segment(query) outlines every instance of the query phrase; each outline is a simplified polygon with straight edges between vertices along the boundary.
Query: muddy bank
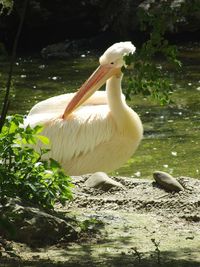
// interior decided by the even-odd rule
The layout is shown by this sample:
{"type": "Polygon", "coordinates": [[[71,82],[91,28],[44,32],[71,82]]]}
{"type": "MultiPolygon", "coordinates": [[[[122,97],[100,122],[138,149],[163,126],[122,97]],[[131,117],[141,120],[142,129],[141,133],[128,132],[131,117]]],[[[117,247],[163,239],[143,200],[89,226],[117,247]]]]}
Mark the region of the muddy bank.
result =
{"type": "Polygon", "coordinates": [[[11,242],[12,249],[17,256],[0,258],[1,266],[106,266],[155,266],[186,267],[200,266],[200,181],[187,177],[179,177],[178,179],[185,189],[178,193],[168,192],[157,186],[152,180],[138,179],[119,177],[113,178],[125,187],[120,187],[112,188],[106,192],[102,190],[89,188],[84,184],[88,176],[83,177],[73,177],[75,186],[74,189],[74,200],[63,208],[57,206],[58,211],[63,211],[74,215],[81,220],[90,219],[103,222],[95,234],[90,233],[76,242],[67,243],[61,242],[51,246],[36,249],[30,248],[23,244],[11,242]]]}
{"type": "Polygon", "coordinates": [[[124,177],[111,177],[116,181],[121,183],[125,188],[112,188],[107,192],[98,189],[88,188],[85,184],[86,179],[87,181],[88,176],[83,177],[73,177],[75,186],[74,191],[74,201],[68,205],[68,208],[89,208],[96,211],[106,210],[110,209],[114,211],[122,211],[146,213],[150,212],[155,214],[169,217],[174,216],[177,218],[184,218],[191,221],[200,222],[200,181],[189,177],[178,177],[177,179],[184,188],[184,191],[176,192],[168,192],[155,183],[154,179],[139,179],[124,177]]]}

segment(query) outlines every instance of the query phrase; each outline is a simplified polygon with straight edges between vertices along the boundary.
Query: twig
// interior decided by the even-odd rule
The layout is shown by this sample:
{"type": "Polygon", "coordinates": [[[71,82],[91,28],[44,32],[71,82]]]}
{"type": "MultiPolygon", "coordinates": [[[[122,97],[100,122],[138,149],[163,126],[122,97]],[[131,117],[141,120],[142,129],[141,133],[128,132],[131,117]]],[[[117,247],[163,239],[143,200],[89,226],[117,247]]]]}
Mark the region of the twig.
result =
{"type": "Polygon", "coordinates": [[[135,247],[131,248],[131,250],[133,250],[132,254],[134,254],[137,258],[139,263],[141,263],[142,255],[142,253],[138,251],[139,250],[135,247]]]}
{"type": "Polygon", "coordinates": [[[153,237],[151,240],[155,247],[155,251],[157,255],[157,263],[160,264],[161,264],[161,252],[159,248],[160,242],[161,241],[156,241],[153,237]]]}
{"type": "Polygon", "coordinates": [[[11,84],[13,71],[14,62],[15,62],[17,48],[23,24],[25,17],[27,7],[29,0],[24,0],[24,3],[20,20],[18,28],[15,39],[13,45],[11,56],[9,69],[7,82],[6,87],[6,91],[4,99],[3,106],[1,111],[0,124],[0,133],[5,121],[5,120],[8,110],[10,102],[10,101],[9,97],[11,84]]]}

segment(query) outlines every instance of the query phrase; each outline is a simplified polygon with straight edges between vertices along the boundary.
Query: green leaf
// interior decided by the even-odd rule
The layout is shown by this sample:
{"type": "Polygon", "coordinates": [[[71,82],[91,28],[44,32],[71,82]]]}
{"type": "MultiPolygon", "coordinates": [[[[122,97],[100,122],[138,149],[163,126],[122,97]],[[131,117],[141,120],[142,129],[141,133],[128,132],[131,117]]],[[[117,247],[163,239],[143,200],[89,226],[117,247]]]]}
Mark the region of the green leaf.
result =
{"type": "Polygon", "coordinates": [[[37,191],[36,187],[32,184],[31,183],[27,183],[27,186],[34,192],[36,192],[37,191]]]}
{"type": "Polygon", "coordinates": [[[37,134],[41,133],[44,127],[40,125],[36,125],[34,128],[35,135],[36,134],[37,134]]]}
{"type": "Polygon", "coordinates": [[[3,129],[0,134],[0,151],[2,151],[0,155],[0,188],[1,196],[6,196],[19,197],[26,201],[39,205],[44,208],[53,209],[55,203],[59,202],[64,205],[65,202],[72,197],[70,178],[64,174],[59,163],[52,159],[48,161],[42,160],[42,155],[50,150],[42,148],[39,152],[34,150],[34,147],[38,140],[38,139],[44,143],[49,144],[48,138],[37,134],[43,129],[40,127],[30,128],[32,127],[23,128],[23,117],[19,115],[7,117],[3,129]]]}
{"type": "Polygon", "coordinates": [[[48,145],[50,142],[48,138],[48,137],[41,135],[37,135],[37,137],[43,144],[48,145]]]}
{"type": "Polygon", "coordinates": [[[50,167],[54,170],[55,170],[60,168],[60,164],[55,160],[51,158],[50,159],[50,167]]]}
{"type": "Polygon", "coordinates": [[[10,124],[9,130],[9,134],[11,134],[15,132],[18,127],[18,124],[17,126],[13,120],[10,124]]]}

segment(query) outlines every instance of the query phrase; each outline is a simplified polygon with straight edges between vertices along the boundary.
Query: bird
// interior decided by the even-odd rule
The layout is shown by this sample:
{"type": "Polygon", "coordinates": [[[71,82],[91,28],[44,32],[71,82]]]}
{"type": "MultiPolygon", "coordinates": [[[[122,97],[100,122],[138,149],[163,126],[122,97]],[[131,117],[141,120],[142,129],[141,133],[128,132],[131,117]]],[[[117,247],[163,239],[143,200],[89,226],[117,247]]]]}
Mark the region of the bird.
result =
{"type": "MultiPolygon", "coordinates": [[[[93,173],[99,171],[110,173],[122,166],[131,157],[138,147],[143,137],[143,126],[139,115],[127,105],[121,86],[123,76],[122,67],[127,67],[123,56],[135,53],[136,47],[129,41],[115,43],[108,48],[99,59],[100,65],[79,89],[76,93],[71,93],[63,94],[49,98],[38,103],[32,107],[26,118],[26,125],[33,127],[39,125],[43,125],[42,135],[46,136],[50,141],[50,150],[44,157],[47,159],[52,158],[59,162],[64,172],[71,176],[75,176],[93,173]],[[106,83],[105,91],[98,91],[98,90],[106,83]]],[[[41,148],[42,144],[38,142],[35,149],[41,148]]]]}

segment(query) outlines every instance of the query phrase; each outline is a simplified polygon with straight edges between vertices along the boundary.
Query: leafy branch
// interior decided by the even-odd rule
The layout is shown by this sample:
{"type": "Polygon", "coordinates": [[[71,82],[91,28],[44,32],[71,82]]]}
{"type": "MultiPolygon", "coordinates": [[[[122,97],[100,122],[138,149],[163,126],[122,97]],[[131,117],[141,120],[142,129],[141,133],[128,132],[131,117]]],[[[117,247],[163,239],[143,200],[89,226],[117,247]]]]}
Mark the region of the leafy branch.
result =
{"type": "Polygon", "coordinates": [[[0,16],[3,12],[7,12],[5,13],[10,14],[13,8],[13,0],[0,0],[0,16]]]}
{"type": "Polygon", "coordinates": [[[19,197],[24,201],[39,205],[41,207],[49,209],[53,209],[55,203],[59,202],[64,205],[67,200],[72,198],[70,177],[65,175],[60,166],[55,160],[51,159],[48,161],[42,159],[44,154],[45,154],[50,150],[46,149],[41,149],[41,151],[37,151],[31,146],[36,144],[39,141],[45,144],[49,143],[48,138],[42,135],[41,136],[42,127],[38,126],[31,128],[30,126],[24,127],[23,117],[19,115],[11,116],[12,117],[7,116],[5,123],[0,134],[0,195],[2,200],[5,197],[19,197]]]}
{"type": "Polygon", "coordinates": [[[134,55],[125,55],[125,61],[127,65],[133,64],[134,68],[129,76],[129,81],[128,88],[125,95],[129,98],[134,94],[138,94],[141,93],[146,96],[151,96],[152,98],[158,100],[162,105],[171,102],[170,95],[173,90],[172,84],[169,78],[165,74],[162,66],[156,63],[157,58],[163,57],[171,64],[177,68],[181,67],[181,62],[177,58],[177,48],[175,45],[171,45],[165,37],[167,31],[171,25],[174,25],[177,19],[176,9],[172,7],[170,1],[165,1],[160,5],[157,3],[151,3],[149,9],[141,8],[138,9],[138,15],[141,29],[144,33],[148,33],[148,40],[138,49],[134,55]]]}

